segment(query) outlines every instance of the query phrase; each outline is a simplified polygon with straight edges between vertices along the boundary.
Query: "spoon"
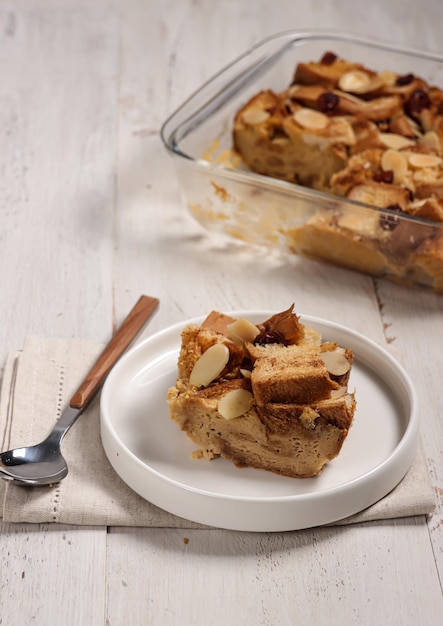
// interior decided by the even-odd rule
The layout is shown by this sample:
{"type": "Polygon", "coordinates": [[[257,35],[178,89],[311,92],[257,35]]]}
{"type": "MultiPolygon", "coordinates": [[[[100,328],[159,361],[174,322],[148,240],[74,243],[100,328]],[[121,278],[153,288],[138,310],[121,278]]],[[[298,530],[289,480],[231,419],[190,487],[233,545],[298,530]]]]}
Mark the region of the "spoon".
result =
{"type": "Polygon", "coordinates": [[[68,474],[68,466],[61,452],[61,444],[65,435],[78,418],[85,410],[101,387],[111,369],[157,307],[159,303],[158,299],[147,296],[141,296],[113,337],[104,349],[77,389],[47,438],[39,444],[27,447],[22,447],[0,453],[0,477],[6,480],[25,485],[37,486],[46,485],[58,482],[68,474]]]}

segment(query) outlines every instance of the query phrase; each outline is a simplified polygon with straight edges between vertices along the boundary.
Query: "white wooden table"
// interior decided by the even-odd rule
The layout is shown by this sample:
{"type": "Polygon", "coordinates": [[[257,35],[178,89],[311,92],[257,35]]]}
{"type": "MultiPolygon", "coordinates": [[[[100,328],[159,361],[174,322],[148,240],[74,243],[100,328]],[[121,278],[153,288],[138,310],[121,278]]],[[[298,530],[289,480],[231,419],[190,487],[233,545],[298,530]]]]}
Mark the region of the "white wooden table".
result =
{"type": "Polygon", "coordinates": [[[416,383],[422,407],[422,437],[438,507],[432,519],[416,518],[280,534],[250,534],[215,530],[134,529],[0,524],[0,624],[72,625],[76,626],[219,625],[433,625],[443,623],[442,579],[443,575],[443,463],[442,298],[300,259],[283,259],[261,252],[219,246],[199,228],[182,207],[171,160],[161,145],[159,130],[164,118],[207,78],[259,39],[289,28],[333,28],[442,52],[443,3],[435,0],[360,3],[353,0],[125,0],[0,0],[0,362],[29,335],[90,338],[105,342],[141,292],[160,297],[162,307],[143,335],[212,309],[283,308],[294,301],[298,311],[343,323],[386,345],[398,355],[416,383]]]}

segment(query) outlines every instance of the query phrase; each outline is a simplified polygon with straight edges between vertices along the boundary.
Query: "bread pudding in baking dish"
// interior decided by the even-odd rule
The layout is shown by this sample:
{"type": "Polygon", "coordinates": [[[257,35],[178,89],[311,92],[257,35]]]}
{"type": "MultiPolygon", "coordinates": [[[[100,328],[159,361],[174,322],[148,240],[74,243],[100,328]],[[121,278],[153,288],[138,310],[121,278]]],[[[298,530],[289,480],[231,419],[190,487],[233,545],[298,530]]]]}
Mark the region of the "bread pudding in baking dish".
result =
{"type": "Polygon", "coordinates": [[[363,65],[340,58],[328,51],[319,61],[297,64],[291,85],[279,93],[269,90],[260,91],[238,110],[233,125],[233,147],[244,163],[253,171],[345,198],[357,204],[335,205],[333,210],[318,212],[306,223],[291,229],[287,232],[293,250],[377,275],[386,275],[419,284],[430,284],[436,292],[443,292],[443,119],[443,90],[411,73],[400,75],[390,71],[376,72],[363,65]],[[374,207],[374,213],[359,212],[358,204],[374,207]],[[401,220],[401,216],[411,216],[418,221],[401,220]]]}

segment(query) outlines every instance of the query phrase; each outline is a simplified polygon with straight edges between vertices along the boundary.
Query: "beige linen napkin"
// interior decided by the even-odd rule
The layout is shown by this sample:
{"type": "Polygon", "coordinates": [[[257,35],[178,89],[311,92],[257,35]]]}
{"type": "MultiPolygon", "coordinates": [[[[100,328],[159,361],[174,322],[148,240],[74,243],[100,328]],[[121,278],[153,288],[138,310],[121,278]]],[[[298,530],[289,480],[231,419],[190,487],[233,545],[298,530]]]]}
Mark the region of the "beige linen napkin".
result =
{"type": "MultiPolygon", "coordinates": [[[[4,522],[58,523],[88,525],[199,528],[199,524],[182,519],[162,510],[138,496],[116,474],[107,460],[100,441],[99,402],[97,398],[66,436],[63,445],[63,453],[68,463],[69,475],[56,486],[38,488],[24,487],[0,480],[0,500],[3,504],[2,514],[4,522]]],[[[47,435],[85,373],[103,348],[99,343],[82,340],[41,339],[32,337],[27,339],[21,352],[10,355],[5,366],[0,401],[0,446],[2,450],[41,441],[47,435]]],[[[434,498],[424,457],[420,449],[411,469],[403,480],[390,494],[374,505],[359,513],[339,522],[339,524],[429,514],[434,510],[434,498]]]]}

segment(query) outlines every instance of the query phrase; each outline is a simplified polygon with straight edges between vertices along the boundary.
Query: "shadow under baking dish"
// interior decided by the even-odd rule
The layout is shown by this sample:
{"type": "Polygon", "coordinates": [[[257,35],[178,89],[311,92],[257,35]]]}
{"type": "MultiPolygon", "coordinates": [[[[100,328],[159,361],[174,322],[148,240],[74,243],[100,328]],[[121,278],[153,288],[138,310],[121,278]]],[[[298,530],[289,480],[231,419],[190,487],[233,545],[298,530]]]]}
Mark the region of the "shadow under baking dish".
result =
{"type": "MultiPolygon", "coordinates": [[[[307,479],[294,479],[251,468],[240,469],[222,458],[209,461],[191,458],[196,446],[169,418],[166,394],[169,387],[175,384],[181,331],[186,323],[200,323],[203,318],[177,324],[149,338],[133,349],[115,366],[104,386],[101,399],[101,432],[104,449],[113,468],[132,489],[148,501],[172,513],[193,521],[226,529],[265,532],[293,530],[326,524],[351,515],[371,505],[392,490],[408,471],[416,452],[419,429],[415,391],[407,374],[391,355],[378,345],[357,332],[321,319],[301,315],[302,322],[320,331],[324,340],[332,340],[354,351],[355,359],[349,385],[350,392],[356,390],[357,408],[353,425],[338,457],[332,461],[318,477],[307,479]]],[[[274,311],[240,311],[232,314],[258,322],[268,318],[274,311]]]]}

